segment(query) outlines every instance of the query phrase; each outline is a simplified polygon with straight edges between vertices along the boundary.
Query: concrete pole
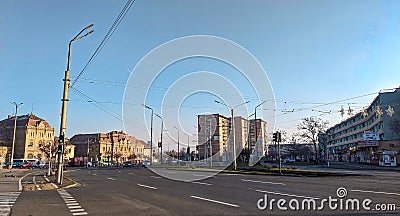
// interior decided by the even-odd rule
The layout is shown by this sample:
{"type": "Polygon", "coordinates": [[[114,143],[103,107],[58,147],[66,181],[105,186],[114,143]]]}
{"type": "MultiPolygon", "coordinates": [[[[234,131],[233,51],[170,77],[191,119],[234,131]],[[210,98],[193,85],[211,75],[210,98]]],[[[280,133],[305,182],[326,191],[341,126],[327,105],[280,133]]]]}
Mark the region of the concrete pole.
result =
{"type": "Polygon", "coordinates": [[[12,169],[14,154],[15,143],[16,135],[17,120],[18,114],[18,109],[19,105],[22,105],[23,103],[16,104],[18,103],[14,102],[12,103],[15,105],[16,109],[15,117],[14,122],[13,136],[12,147],[10,162],[11,167],[9,168],[12,169]]]}
{"type": "Polygon", "coordinates": [[[235,130],[234,115],[234,110],[232,107],[231,111],[232,125],[233,142],[233,149],[234,165],[234,170],[238,169],[237,168],[236,152],[235,134],[235,130]]]}

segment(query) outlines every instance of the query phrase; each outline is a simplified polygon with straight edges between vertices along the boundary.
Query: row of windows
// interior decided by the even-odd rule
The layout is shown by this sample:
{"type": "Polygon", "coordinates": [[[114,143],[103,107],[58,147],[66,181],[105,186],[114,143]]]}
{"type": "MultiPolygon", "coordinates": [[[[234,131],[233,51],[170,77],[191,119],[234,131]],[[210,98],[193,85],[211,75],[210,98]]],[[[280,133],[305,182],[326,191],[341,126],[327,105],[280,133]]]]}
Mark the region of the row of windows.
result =
{"type": "MultiPolygon", "coordinates": [[[[32,131],[31,133],[30,131],[30,136],[33,137],[35,137],[35,134],[37,134],[37,137],[43,138],[44,137],[44,133],[42,132],[38,132],[36,133],[32,131]]],[[[52,133],[46,133],[47,137],[47,138],[51,138],[52,137],[52,133]]]]}

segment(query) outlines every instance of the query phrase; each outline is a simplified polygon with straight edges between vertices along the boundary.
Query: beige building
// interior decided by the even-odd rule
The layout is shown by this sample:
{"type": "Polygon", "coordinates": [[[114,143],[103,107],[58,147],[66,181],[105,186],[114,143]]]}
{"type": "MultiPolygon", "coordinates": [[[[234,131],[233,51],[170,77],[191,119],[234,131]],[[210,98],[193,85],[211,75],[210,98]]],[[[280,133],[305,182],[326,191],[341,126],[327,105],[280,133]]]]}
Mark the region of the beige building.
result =
{"type": "MultiPolygon", "coordinates": [[[[254,160],[258,161],[260,158],[268,154],[268,149],[267,144],[268,142],[267,137],[267,124],[264,120],[260,119],[253,119],[249,121],[249,132],[250,148],[250,152],[251,154],[254,158],[254,160]]],[[[249,158],[252,160],[253,158],[249,158]]]]}
{"type": "Polygon", "coordinates": [[[218,114],[207,114],[203,115],[198,115],[198,143],[197,147],[199,152],[199,159],[209,159],[212,154],[213,158],[213,161],[227,161],[228,158],[232,156],[228,155],[233,152],[228,145],[228,141],[230,129],[230,119],[222,115],[218,114]]]}
{"type": "Polygon", "coordinates": [[[112,131],[108,133],[77,134],[70,139],[70,143],[76,147],[74,158],[86,158],[89,149],[89,161],[116,161],[121,162],[129,160],[144,160],[144,142],[135,138],[135,137],[127,135],[127,134],[121,131],[112,131]]]}
{"type": "MultiPolygon", "coordinates": [[[[46,157],[43,151],[45,146],[50,145],[54,140],[54,128],[50,126],[50,124],[44,120],[32,114],[28,114],[26,115],[18,116],[17,119],[16,135],[14,151],[14,159],[25,158],[43,159],[46,157]]],[[[0,134],[2,134],[2,140],[3,146],[11,147],[12,143],[14,126],[15,116],[10,116],[0,122],[0,134]]]]}

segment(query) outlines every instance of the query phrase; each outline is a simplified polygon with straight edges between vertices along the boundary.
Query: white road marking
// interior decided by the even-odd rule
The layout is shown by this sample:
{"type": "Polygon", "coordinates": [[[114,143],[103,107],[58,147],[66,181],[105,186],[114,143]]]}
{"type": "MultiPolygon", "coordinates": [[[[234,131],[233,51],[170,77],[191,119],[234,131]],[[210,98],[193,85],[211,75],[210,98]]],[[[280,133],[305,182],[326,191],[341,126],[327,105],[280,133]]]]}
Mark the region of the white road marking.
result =
{"type": "Polygon", "coordinates": [[[65,205],[69,206],[73,206],[78,205],[80,204],[77,202],[73,203],[68,203],[65,205]]]}
{"type": "Polygon", "coordinates": [[[139,186],[152,189],[155,190],[157,190],[157,188],[150,186],[140,184],[136,184],[139,186]]]}
{"type": "Polygon", "coordinates": [[[76,215],[86,215],[89,213],[85,212],[79,212],[71,214],[75,216],[76,215]]]}
{"type": "Polygon", "coordinates": [[[57,190],[60,195],[63,199],[65,204],[66,204],[68,209],[69,209],[73,216],[74,215],[86,215],[88,214],[82,206],[81,207],[77,201],[76,201],[74,197],[69,194],[68,192],[63,189],[59,189],[61,190],[57,190]]]}
{"type": "Polygon", "coordinates": [[[111,178],[110,177],[106,179],[108,179],[114,181],[117,179],[111,178]]]}
{"type": "Polygon", "coordinates": [[[241,179],[242,181],[247,182],[259,183],[266,184],[281,185],[285,185],[287,184],[277,182],[273,182],[261,181],[255,180],[245,179],[241,179]]]}
{"type": "Polygon", "coordinates": [[[222,175],[231,176],[242,176],[242,174],[230,173],[225,173],[222,175]]]}
{"type": "Polygon", "coordinates": [[[43,190],[38,186],[40,185],[37,185],[36,179],[36,175],[34,175],[33,178],[33,182],[35,186],[37,189],[38,190],[43,190]]]}
{"type": "Polygon", "coordinates": [[[372,191],[356,190],[348,190],[354,192],[369,193],[380,194],[391,195],[395,195],[400,196],[400,193],[388,192],[372,191]]]}
{"type": "Polygon", "coordinates": [[[26,177],[26,176],[32,174],[30,173],[29,173],[25,175],[19,179],[19,191],[22,191],[23,187],[22,186],[22,179],[26,177]]]}
{"type": "Polygon", "coordinates": [[[207,183],[203,182],[192,182],[190,183],[198,184],[211,186],[212,184],[207,183]]]}
{"type": "Polygon", "coordinates": [[[239,207],[241,206],[225,202],[214,200],[200,197],[196,196],[191,196],[189,197],[193,198],[206,201],[212,202],[225,205],[233,207],[239,207]]]}
{"type": "Polygon", "coordinates": [[[84,209],[71,209],[70,212],[79,212],[84,211],[84,209]]]}
{"type": "Polygon", "coordinates": [[[134,173],[128,173],[128,175],[134,175],[134,173]]]}
{"type": "Polygon", "coordinates": [[[93,173],[93,174],[91,175],[96,176],[98,175],[93,173]]]}
{"type": "Polygon", "coordinates": [[[255,190],[255,191],[263,193],[272,194],[285,196],[294,197],[300,198],[313,199],[319,199],[321,198],[311,197],[306,196],[291,194],[289,194],[277,192],[267,191],[259,190],[255,190]]]}
{"type": "Polygon", "coordinates": [[[15,202],[21,193],[21,192],[17,191],[19,192],[0,192],[0,214],[1,216],[5,215],[9,215],[11,211],[12,206],[16,203],[15,202]]]}
{"type": "Polygon", "coordinates": [[[152,178],[157,178],[158,179],[163,177],[157,176],[149,176],[152,178]]]}

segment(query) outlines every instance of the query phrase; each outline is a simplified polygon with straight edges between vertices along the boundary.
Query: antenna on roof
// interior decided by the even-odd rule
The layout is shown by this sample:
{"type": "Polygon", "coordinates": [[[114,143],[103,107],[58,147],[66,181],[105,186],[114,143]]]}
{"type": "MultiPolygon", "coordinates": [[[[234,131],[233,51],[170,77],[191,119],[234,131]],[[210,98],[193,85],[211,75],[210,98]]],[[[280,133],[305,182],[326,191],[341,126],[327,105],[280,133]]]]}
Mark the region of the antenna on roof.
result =
{"type": "Polygon", "coordinates": [[[34,106],[33,107],[33,103],[32,101],[31,110],[31,116],[33,114],[33,110],[34,106]]]}

